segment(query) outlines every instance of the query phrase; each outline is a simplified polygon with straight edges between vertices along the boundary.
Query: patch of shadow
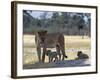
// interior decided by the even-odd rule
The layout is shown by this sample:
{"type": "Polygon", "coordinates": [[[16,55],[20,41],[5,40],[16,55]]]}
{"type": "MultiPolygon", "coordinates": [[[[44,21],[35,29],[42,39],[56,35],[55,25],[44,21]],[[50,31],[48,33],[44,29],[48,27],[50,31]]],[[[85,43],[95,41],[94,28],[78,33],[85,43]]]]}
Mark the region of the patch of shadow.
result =
{"type": "Polygon", "coordinates": [[[81,59],[77,60],[69,60],[59,61],[47,63],[39,62],[34,63],[36,64],[31,64],[23,65],[23,69],[34,69],[47,68],[53,68],[66,67],[78,67],[91,66],[90,61],[89,59],[81,59]]]}

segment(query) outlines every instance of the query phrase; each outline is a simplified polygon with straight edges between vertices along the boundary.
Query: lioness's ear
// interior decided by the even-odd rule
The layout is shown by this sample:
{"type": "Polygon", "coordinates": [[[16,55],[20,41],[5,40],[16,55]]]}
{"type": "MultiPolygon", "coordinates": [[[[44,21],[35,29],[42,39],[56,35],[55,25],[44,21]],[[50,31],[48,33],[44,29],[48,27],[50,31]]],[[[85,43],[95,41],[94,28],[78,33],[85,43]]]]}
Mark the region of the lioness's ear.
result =
{"type": "Polygon", "coordinates": [[[37,33],[40,34],[40,32],[37,33]]]}
{"type": "Polygon", "coordinates": [[[47,31],[44,31],[44,33],[47,33],[47,31]]]}

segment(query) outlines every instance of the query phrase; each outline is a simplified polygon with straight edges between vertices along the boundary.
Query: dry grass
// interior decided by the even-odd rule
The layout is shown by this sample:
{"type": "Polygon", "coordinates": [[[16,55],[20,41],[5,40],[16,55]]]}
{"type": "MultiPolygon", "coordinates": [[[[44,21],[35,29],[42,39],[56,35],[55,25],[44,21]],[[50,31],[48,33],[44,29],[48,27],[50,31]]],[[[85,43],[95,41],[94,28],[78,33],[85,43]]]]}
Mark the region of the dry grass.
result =
{"type": "MultiPolygon", "coordinates": [[[[91,45],[90,38],[86,36],[85,35],[83,40],[82,37],[83,36],[64,36],[65,38],[65,51],[67,56],[68,56],[67,60],[72,60],[76,58],[77,56],[77,51],[81,50],[82,51],[86,54],[88,54],[90,57],[90,45],[91,47],[90,43],[91,45]]],[[[23,39],[24,37],[23,41],[24,39],[24,45],[23,43],[24,47],[24,51],[23,60],[24,58],[23,62],[24,60],[24,64],[33,64],[37,62],[38,62],[38,58],[36,53],[37,53],[36,49],[35,40],[35,36],[31,35],[24,35],[23,39]]],[[[48,61],[48,57],[46,57],[46,61],[48,61]]]]}

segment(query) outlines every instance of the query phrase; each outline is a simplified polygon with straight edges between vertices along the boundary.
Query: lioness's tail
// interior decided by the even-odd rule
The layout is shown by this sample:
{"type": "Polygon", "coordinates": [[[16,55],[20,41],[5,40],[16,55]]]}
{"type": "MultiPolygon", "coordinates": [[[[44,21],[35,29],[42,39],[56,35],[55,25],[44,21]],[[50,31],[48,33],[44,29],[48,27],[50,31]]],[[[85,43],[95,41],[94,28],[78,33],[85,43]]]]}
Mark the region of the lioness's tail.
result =
{"type": "Polygon", "coordinates": [[[62,34],[60,34],[59,39],[60,48],[63,55],[63,58],[68,58],[68,56],[66,56],[65,51],[65,44],[64,35],[62,34]]]}
{"type": "Polygon", "coordinates": [[[65,55],[64,57],[67,58],[69,57],[65,55]]]}

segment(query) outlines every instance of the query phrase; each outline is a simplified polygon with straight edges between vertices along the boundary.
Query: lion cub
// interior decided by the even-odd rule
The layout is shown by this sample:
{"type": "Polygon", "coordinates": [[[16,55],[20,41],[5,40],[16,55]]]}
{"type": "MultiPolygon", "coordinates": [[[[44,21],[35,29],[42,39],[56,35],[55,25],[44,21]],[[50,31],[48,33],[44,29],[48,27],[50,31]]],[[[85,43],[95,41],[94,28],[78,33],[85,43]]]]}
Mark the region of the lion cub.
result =
{"type": "Polygon", "coordinates": [[[83,53],[82,51],[78,51],[77,56],[76,60],[77,59],[88,59],[90,57],[88,55],[83,53]]]}
{"type": "Polygon", "coordinates": [[[47,55],[49,59],[49,63],[52,62],[58,61],[61,55],[60,53],[55,52],[51,52],[51,50],[47,50],[46,56],[47,55]]]}

